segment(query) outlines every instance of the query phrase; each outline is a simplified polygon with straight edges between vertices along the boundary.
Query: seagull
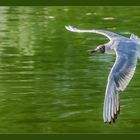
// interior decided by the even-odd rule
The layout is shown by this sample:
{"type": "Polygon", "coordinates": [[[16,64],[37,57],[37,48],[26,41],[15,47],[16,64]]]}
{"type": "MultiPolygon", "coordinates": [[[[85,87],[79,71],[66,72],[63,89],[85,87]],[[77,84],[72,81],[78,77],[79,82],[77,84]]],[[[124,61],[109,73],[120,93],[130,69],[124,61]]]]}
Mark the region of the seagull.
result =
{"type": "Polygon", "coordinates": [[[93,53],[97,52],[110,54],[114,54],[116,55],[116,59],[114,64],[109,74],[106,88],[104,101],[103,114],[103,119],[105,123],[107,123],[111,124],[111,122],[115,122],[120,111],[120,102],[119,95],[122,90],[123,92],[125,88],[126,88],[133,76],[136,68],[137,60],[140,59],[140,38],[137,36],[133,34],[131,34],[130,38],[127,38],[118,34],[109,31],[103,30],[95,30],[97,29],[87,30],[84,29],[82,30],[72,26],[65,26],[66,29],[72,32],[87,33],[93,33],[100,34],[106,36],[109,40],[109,42],[105,44],[101,45],[100,45],[95,49],[90,51],[93,53]]]}

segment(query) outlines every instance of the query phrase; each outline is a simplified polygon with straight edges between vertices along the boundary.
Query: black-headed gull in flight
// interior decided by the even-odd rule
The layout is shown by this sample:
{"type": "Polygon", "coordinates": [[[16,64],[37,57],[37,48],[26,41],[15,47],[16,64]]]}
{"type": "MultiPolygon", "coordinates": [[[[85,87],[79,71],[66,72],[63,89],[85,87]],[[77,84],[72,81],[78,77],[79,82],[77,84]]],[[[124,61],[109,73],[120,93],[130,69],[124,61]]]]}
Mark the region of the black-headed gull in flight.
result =
{"type": "Polygon", "coordinates": [[[122,36],[112,32],[103,30],[84,30],[78,29],[72,26],[65,26],[67,30],[72,31],[70,32],[89,33],[95,33],[103,35],[107,37],[110,41],[107,43],[99,46],[94,50],[91,51],[94,52],[99,52],[103,53],[116,54],[116,60],[112,68],[108,77],[108,81],[106,89],[104,101],[103,116],[104,122],[107,123],[115,122],[115,118],[116,119],[118,114],[120,111],[120,105],[119,96],[119,92],[124,90],[126,88],[133,76],[136,68],[137,60],[139,57],[140,59],[140,38],[133,34],[128,38],[122,36]]]}

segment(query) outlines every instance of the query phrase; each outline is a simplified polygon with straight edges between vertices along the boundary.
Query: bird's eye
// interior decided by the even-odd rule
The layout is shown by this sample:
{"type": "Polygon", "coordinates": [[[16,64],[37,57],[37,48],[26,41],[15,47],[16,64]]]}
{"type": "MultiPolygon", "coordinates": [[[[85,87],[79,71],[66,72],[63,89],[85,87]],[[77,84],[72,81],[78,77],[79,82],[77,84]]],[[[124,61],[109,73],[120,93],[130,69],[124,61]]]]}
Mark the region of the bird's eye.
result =
{"type": "Polygon", "coordinates": [[[103,54],[105,51],[105,46],[103,45],[100,49],[103,54]]]}

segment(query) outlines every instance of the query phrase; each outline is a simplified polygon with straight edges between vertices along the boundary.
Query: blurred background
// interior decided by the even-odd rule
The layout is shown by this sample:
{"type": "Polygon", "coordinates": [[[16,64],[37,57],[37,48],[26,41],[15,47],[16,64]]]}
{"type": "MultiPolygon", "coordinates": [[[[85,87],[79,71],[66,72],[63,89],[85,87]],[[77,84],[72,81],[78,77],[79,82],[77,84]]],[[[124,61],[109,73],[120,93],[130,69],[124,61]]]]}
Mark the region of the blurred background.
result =
{"type": "Polygon", "coordinates": [[[94,49],[95,47],[108,41],[106,37],[94,34],[82,34],[69,32],[65,29],[65,25],[72,25],[84,29],[100,29],[109,30],[118,33],[127,37],[134,33],[140,36],[140,7],[106,7],[100,6],[96,7],[92,6],[62,6],[40,7],[14,7],[0,7],[0,133],[140,133],[140,127],[140,63],[138,63],[134,77],[127,88],[121,95],[121,112],[116,123],[111,125],[104,124],[102,117],[104,94],[107,82],[107,78],[111,68],[115,60],[115,56],[111,55],[103,54],[90,55],[88,52],[89,49],[94,49]]]}

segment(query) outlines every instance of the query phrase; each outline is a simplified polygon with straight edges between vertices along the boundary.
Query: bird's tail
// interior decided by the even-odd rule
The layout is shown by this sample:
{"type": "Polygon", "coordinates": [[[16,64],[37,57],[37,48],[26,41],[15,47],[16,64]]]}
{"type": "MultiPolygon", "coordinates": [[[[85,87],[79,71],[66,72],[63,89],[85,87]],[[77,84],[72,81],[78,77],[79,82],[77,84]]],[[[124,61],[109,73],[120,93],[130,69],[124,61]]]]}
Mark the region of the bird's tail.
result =
{"type": "Polygon", "coordinates": [[[104,102],[103,117],[105,123],[107,123],[107,121],[110,125],[112,120],[114,123],[117,118],[117,114],[118,115],[120,111],[119,94],[117,93],[118,94],[113,94],[109,96],[107,94],[105,97],[104,102]]]}

